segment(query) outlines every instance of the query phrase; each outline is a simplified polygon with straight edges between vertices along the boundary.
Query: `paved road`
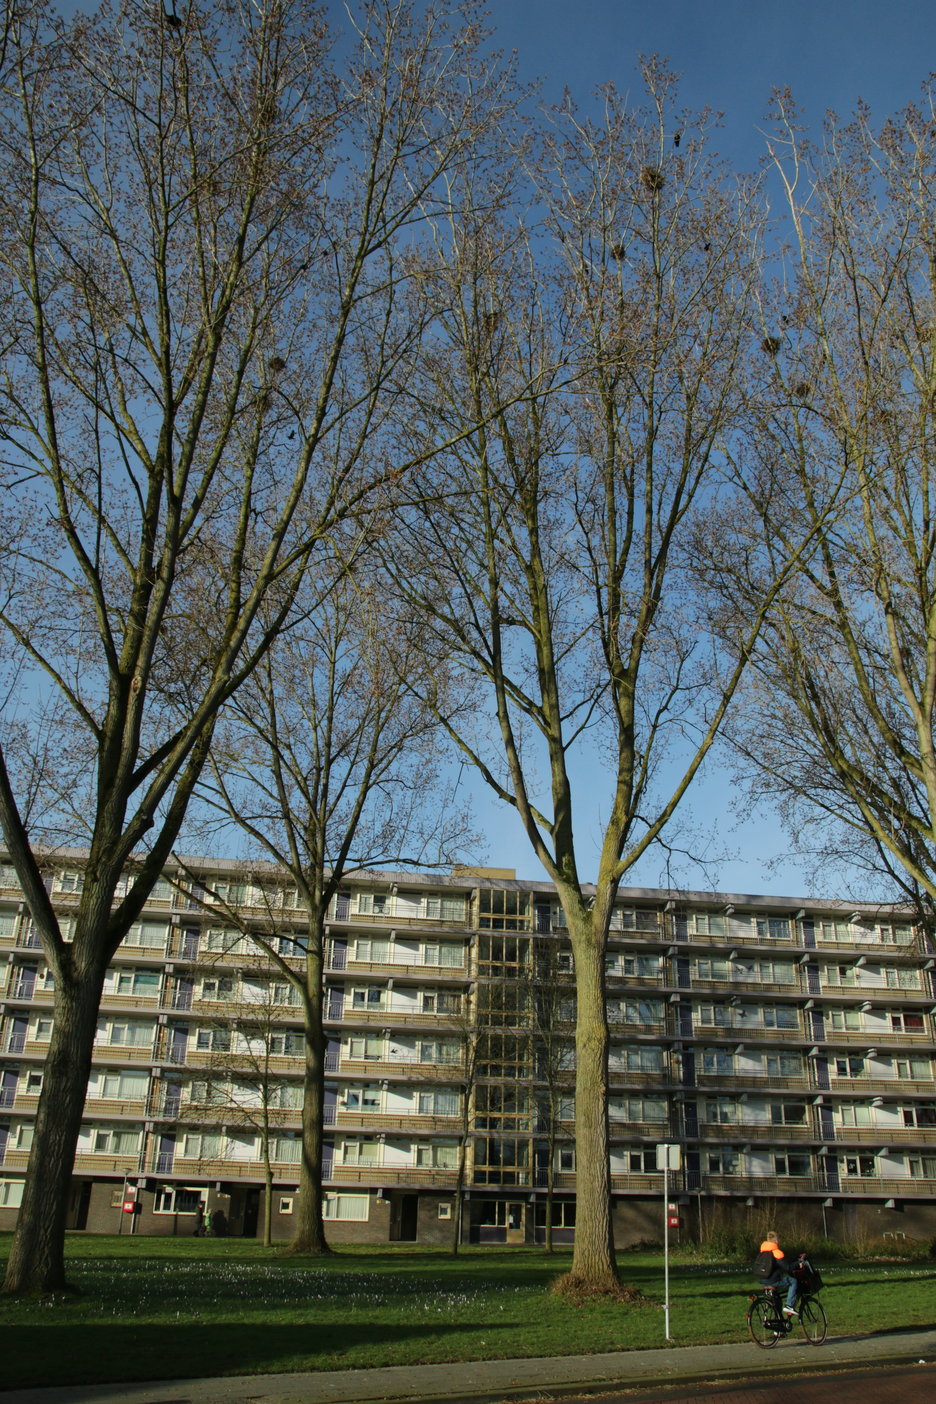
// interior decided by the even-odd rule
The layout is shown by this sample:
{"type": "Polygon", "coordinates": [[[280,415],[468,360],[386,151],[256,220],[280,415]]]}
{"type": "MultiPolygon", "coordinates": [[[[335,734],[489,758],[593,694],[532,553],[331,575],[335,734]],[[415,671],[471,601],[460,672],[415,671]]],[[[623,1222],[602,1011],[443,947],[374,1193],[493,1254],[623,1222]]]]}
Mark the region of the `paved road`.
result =
{"type": "Polygon", "coordinates": [[[661,1348],[587,1356],[462,1362],[456,1365],[392,1366],[383,1369],[61,1387],[0,1392],[0,1404],[385,1404],[498,1404],[502,1402],[601,1399],[629,1404],[700,1404],[711,1399],[721,1404],[815,1404],[836,1400],[848,1404],[932,1404],[936,1394],[936,1326],[869,1336],[832,1336],[818,1349],[792,1336],[770,1351],[760,1351],[748,1341],[722,1345],[661,1348]],[[865,1384],[856,1384],[856,1373],[867,1377],[865,1384]]]}
{"type": "MultiPolygon", "coordinates": [[[[587,1395],[562,1395],[563,1404],[818,1404],[868,1404],[931,1404],[936,1398],[936,1365],[891,1367],[885,1370],[836,1373],[733,1384],[716,1387],[701,1383],[690,1388],[670,1389],[649,1392],[604,1393],[587,1395]]],[[[535,1402],[541,1404],[547,1396],[540,1394],[535,1402]]],[[[508,1404],[519,1404],[515,1398],[508,1404]]]]}

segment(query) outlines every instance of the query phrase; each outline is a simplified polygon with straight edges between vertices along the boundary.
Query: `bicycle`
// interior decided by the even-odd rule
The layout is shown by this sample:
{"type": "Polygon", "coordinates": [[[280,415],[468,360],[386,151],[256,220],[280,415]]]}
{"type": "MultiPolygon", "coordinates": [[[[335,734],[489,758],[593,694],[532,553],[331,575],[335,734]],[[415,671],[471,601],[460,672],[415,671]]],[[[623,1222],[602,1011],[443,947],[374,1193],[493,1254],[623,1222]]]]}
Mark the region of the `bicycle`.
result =
{"type": "Polygon", "coordinates": [[[781,1337],[793,1331],[795,1323],[799,1320],[807,1340],[813,1345],[820,1345],[827,1337],[827,1320],[823,1306],[816,1296],[806,1293],[801,1293],[798,1304],[799,1316],[785,1316],[782,1309],[781,1290],[776,1288],[766,1288],[749,1295],[749,1306],[746,1316],[750,1337],[755,1344],[766,1350],[775,1346],[781,1337]]]}

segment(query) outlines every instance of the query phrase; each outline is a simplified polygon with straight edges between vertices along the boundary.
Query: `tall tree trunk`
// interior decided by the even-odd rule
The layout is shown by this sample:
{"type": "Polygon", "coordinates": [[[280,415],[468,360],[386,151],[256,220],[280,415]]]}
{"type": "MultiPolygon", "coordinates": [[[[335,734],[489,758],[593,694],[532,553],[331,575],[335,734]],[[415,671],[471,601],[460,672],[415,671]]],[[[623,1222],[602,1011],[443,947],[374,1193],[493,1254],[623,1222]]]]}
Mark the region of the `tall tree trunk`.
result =
{"type": "Polygon", "coordinates": [[[12,1244],[3,1290],[10,1293],[43,1293],[65,1289],[64,1238],[74,1161],[90,1070],[104,975],[103,968],[99,971],[70,971],[56,984],[53,1027],[38,1107],[21,1208],[12,1244]]]}
{"type": "Polygon", "coordinates": [[[452,1243],[451,1249],[453,1256],[458,1254],[462,1239],[464,1188],[466,1170],[468,1126],[463,1122],[462,1133],[460,1139],[454,1201],[454,1217],[452,1243]]]}
{"type": "Polygon", "coordinates": [[[273,1174],[268,1151],[265,1156],[264,1169],[265,1190],[263,1224],[263,1246],[269,1249],[272,1245],[272,1217],[273,1195],[273,1174]]]}
{"type": "Polygon", "coordinates": [[[608,1110],[608,1053],[609,1041],[605,1003],[604,943],[596,938],[588,921],[569,922],[573,948],[577,994],[576,1063],[576,1229],[571,1277],[588,1284],[591,1290],[614,1290],[618,1285],[611,1221],[608,1110]]]}
{"type": "Polygon", "coordinates": [[[324,1256],[332,1251],[326,1240],[324,1225],[323,1157],[325,1072],[324,991],[324,940],[322,931],[310,929],[306,960],[306,982],[303,995],[304,1035],[304,1072],[302,1122],[302,1144],[299,1191],[297,1198],[295,1227],[290,1252],[324,1256]]]}
{"type": "Polygon", "coordinates": [[[545,1245],[547,1253],[553,1253],[553,1212],[555,1177],[554,1164],[557,1140],[556,1133],[556,1109],[554,1096],[550,1093],[549,1128],[547,1143],[547,1185],[546,1208],[545,1245]]]}

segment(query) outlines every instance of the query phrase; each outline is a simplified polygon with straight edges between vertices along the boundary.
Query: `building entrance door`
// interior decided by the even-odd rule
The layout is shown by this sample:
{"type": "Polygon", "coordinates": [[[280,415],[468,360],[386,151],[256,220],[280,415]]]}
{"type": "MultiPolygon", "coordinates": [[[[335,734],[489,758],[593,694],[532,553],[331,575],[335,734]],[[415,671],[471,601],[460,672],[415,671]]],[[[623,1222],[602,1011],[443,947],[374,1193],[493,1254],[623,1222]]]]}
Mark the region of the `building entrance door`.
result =
{"type": "Polygon", "coordinates": [[[525,1240],[525,1205],[521,1202],[509,1202],[507,1210],[507,1223],[506,1240],[507,1244],[523,1244],[525,1240]]]}

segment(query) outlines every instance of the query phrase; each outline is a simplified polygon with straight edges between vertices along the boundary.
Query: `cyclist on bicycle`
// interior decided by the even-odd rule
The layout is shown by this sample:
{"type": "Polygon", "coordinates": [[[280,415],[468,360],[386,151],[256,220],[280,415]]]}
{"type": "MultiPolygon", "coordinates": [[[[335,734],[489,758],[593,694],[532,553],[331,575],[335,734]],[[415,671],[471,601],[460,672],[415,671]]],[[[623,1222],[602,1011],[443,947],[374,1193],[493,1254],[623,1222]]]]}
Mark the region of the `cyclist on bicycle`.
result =
{"type": "Polygon", "coordinates": [[[799,1289],[798,1281],[788,1270],[794,1265],[788,1261],[780,1247],[777,1233],[769,1230],[760,1246],[759,1255],[755,1268],[756,1275],[765,1288],[774,1289],[787,1288],[786,1304],[783,1308],[783,1314],[791,1317],[798,1316],[796,1301],[799,1289]]]}

